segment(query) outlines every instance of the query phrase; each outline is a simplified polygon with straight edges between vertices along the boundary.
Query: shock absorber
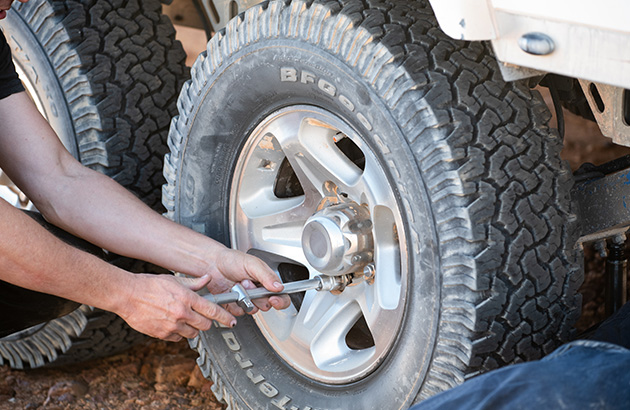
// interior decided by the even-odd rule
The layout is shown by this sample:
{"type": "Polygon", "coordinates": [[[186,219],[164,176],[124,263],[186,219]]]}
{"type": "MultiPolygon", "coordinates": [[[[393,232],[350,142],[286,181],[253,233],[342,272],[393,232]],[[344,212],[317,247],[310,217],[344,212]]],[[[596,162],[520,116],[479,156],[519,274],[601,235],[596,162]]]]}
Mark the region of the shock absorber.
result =
{"type": "Polygon", "coordinates": [[[605,293],[606,298],[605,307],[605,312],[608,317],[617,311],[626,303],[627,295],[627,256],[625,250],[625,235],[617,235],[608,241],[607,247],[608,249],[605,267],[606,284],[605,293]]]}

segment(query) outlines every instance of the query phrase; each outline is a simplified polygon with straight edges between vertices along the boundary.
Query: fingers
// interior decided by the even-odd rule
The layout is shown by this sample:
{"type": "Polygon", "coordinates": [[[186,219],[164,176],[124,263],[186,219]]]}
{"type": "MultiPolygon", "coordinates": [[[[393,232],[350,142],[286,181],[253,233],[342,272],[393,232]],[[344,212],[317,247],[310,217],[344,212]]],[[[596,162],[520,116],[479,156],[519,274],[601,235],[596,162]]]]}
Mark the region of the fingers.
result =
{"type": "Polygon", "coordinates": [[[194,338],[199,334],[199,330],[185,324],[178,324],[177,329],[172,332],[162,335],[158,334],[154,336],[166,341],[173,342],[177,342],[185,338],[194,338]]]}
{"type": "MultiPolygon", "coordinates": [[[[171,330],[164,335],[156,336],[167,341],[178,341],[184,338],[192,339],[198,336],[201,331],[206,331],[210,329],[213,323],[211,319],[197,312],[192,308],[188,313],[173,324],[171,330]]],[[[224,310],[216,305],[210,304],[214,306],[197,307],[201,310],[205,312],[205,314],[213,316],[217,320],[226,326],[230,326],[236,322],[230,314],[224,315],[228,318],[226,323],[226,319],[216,313],[224,310]],[[222,317],[220,321],[217,316],[222,317]]],[[[207,303],[211,303],[201,299],[207,303]]]]}
{"type": "Polygon", "coordinates": [[[291,300],[289,296],[287,295],[280,295],[276,296],[272,296],[269,298],[269,302],[271,306],[275,309],[280,310],[288,308],[291,304],[291,300]]]}
{"type": "Polygon", "coordinates": [[[236,319],[222,308],[199,297],[188,313],[179,318],[168,333],[156,336],[167,341],[178,341],[184,338],[194,338],[198,336],[200,332],[209,330],[212,326],[212,320],[216,320],[225,326],[232,327],[236,324],[236,319]]]}
{"type": "Polygon", "coordinates": [[[247,255],[251,259],[247,259],[249,264],[247,270],[251,277],[267,289],[271,291],[278,292],[282,291],[284,287],[273,270],[265,263],[260,259],[247,255]]]}
{"type": "Polygon", "coordinates": [[[243,253],[243,252],[231,249],[226,249],[224,253],[225,257],[221,258],[217,261],[217,268],[222,275],[234,282],[240,282],[248,279],[254,282],[257,282],[270,291],[278,292],[282,290],[283,286],[278,278],[277,274],[262,260],[254,256],[243,253]]]}
{"type": "Polygon", "coordinates": [[[225,309],[215,304],[208,301],[202,297],[195,294],[195,298],[191,307],[194,311],[203,316],[209,321],[211,327],[211,320],[215,320],[224,325],[224,326],[233,327],[236,323],[236,318],[225,309]]]}
{"type": "Polygon", "coordinates": [[[200,314],[193,310],[192,314],[190,318],[187,322],[191,327],[199,331],[205,331],[209,330],[212,326],[212,320],[200,314]]]}
{"type": "Polygon", "coordinates": [[[224,326],[233,327],[236,323],[236,319],[229,312],[217,305],[208,301],[193,291],[207,285],[210,279],[209,275],[199,278],[184,278],[165,275],[134,275],[133,279],[139,281],[138,291],[134,293],[134,297],[129,303],[131,307],[119,312],[131,327],[150,336],[159,338],[168,341],[178,341],[184,338],[194,338],[202,331],[209,330],[212,326],[212,321],[216,320],[224,326]]]}
{"type": "Polygon", "coordinates": [[[196,337],[199,333],[199,329],[193,327],[187,324],[181,324],[178,330],[178,334],[182,337],[187,338],[192,338],[196,337]]]}
{"type": "Polygon", "coordinates": [[[189,289],[193,291],[197,291],[207,286],[210,282],[212,278],[209,274],[207,274],[200,277],[185,277],[177,276],[175,277],[178,282],[189,289]]]}
{"type": "Polygon", "coordinates": [[[163,340],[171,342],[178,342],[182,340],[183,339],[182,336],[176,334],[172,334],[172,335],[166,337],[160,338],[163,340]]]}
{"type": "Polygon", "coordinates": [[[237,303],[229,303],[231,304],[222,305],[223,308],[235,317],[242,316],[246,313],[245,312],[237,303]]]}

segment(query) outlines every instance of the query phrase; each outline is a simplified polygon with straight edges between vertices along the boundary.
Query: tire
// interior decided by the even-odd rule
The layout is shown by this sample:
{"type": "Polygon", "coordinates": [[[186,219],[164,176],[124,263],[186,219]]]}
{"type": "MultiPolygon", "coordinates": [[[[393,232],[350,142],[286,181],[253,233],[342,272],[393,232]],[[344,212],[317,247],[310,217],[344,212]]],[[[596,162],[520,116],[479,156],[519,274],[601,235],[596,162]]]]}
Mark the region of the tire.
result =
{"type": "MultiPolygon", "coordinates": [[[[29,92],[68,150],[85,165],[112,177],[156,210],[161,211],[162,159],[167,149],[166,140],[170,118],[175,114],[178,91],[189,76],[185,63],[185,54],[180,43],[174,39],[174,27],[162,14],[159,0],[123,1],[50,1],[15,3],[1,26],[10,45],[18,71],[29,92]]],[[[69,315],[4,338],[0,340],[0,364],[8,363],[12,368],[29,368],[78,362],[119,352],[145,339],[114,314],[83,306],[69,315]]],[[[116,260],[117,264],[129,268],[138,263],[128,260],[116,260]]],[[[33,207],[21,199],[16,206],[33,207]]]]}
{"type": "Polygon", "coordinates": [[[292,297],[292,306],[285,312],[271,311],[240,319],[236,328],[214,328],[189,341],[199,353],[198,365],[213,383],[214,394],[231,408],[402,409],[480,373],[507,364],[539,358],[569,338],[580,310],[581,256],[575,245],[577,229],[569,195],[573,176],[559,157],[562,144],[556,132],[547,126],[550,115],[539,94],[520,83],[505,83],[486,44],[455,41],[440,32],[427,2],[381,1],[351,1],[290,2],[268,2],[245,11],[214,37],[192,68],[192,80],[183,87],[169,136],[170,154],[166,155],[163,203],[172,219],[265,260],[285,281],[338,272],[335,257],[327,259],[340,230],[349,244],[342,263],[358,263],[341,269],[361,271],[366,260],[376,273],[335,294],[311,291],[292,297]],[[308,227],[323,219],[321,226],[333,224],[325,243],[308,227]],[[362,207],[368,210],[370,222],[347,213],[362,207]]]}

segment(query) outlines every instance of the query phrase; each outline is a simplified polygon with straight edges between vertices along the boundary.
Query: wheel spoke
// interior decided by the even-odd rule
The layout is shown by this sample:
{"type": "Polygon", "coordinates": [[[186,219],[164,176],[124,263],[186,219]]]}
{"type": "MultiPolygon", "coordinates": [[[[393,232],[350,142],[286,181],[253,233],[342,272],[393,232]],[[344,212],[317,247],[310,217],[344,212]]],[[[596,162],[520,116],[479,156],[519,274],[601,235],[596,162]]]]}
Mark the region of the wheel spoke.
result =
{"type": "Polygon", "coordinates": [[[349,189],[349,191],[354,197],[361,198],[362,195],[370,199],[370,204],[372,208],[377,205],[384,206],[394,210],[397,205],[389,187],[389,183],[383,174],[383,170],[373,157],[366,158],[365,168],[360,178],[357,182],[354,189],[349,189]]]}
{"type": "Polygon", "coordinates": [[[322,194],[324,183],[328,181],[332,181],[339,185],[352,186],[360,177],[361,171],[334,143],[340,134],[338,130],[315,118],[313,114],[308,112],[296,112],[287,114],[269,126],[268,132],[273,135],[280,145],[302,185],[304,191],[315,191],[322,194]]]}
{"type": "Polygon", "coordinates": [[[381,329],[387,329],[392,320],[396,318],[396,311],[388,308],[390,307],[383,304],[383,300],[379,295],[379,290],[377,286],[363,283],[352,290],[356,295],[356,300],[366,322],[369,330],[373,338],[377,350],[380,350],[387,342],[389,335],[381,329]]]}
{"type": "Polygon", "coordinates": [[[239,222],[235,227],[238,240],[237,248],[245,251],[258,250],[303,264],[306,263],[301,244],[302,228],[310,212],[299,205],[301,201],[289,200],[279,200],[271,200],[263,206],[270,210],[277,206],[276,212],[265,214],[259,214],[254,217],[248,218],[246,213],[242,211],[239,214],[239,222]]]}
{"type": "Polygon", "coordinates": [[[400,244],[399,231],[395,217],[391,208],[384,206],[375,206],[372,211],[373,231],[375,246],[375,280],[373,285],[375,294],[375,298],[377,302],[383,309],[392,310],[396,309],[400,304],[402,296],[402,268],[401,261],[402,257],[400,244]]]}
{"type": "Polygon", "coordinates": [[[361,352],[350,349],[345,340],[346,335],[361,315],[361,310],[358,304],[350,299],[334,295],[328,292],[309,292],[296,318],[291,334],[293,340],[308,347],[313,361],[318,368],[328,371],[342,371],[356,365],[356,360],[364,360],[363,356],[372,354],[369,352],[361,352]]]}

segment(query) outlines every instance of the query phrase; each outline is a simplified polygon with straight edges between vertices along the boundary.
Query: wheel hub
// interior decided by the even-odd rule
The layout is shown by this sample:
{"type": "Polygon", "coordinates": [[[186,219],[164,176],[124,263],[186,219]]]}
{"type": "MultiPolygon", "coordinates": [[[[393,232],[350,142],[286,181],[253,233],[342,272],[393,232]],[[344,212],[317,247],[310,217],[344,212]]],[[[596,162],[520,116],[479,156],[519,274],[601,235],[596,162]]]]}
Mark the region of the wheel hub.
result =
{"type": "Polygon", "coordinates": [[[301,242],[307,260],[318,271],[328,275],[341,275],[362,270],[364,266],[373,259],[373,250],[372,223],[369,217],[369,213],[366,208],[354,202],[338,204],[322,209],[309,218],[303,227],[301,242]]]}

